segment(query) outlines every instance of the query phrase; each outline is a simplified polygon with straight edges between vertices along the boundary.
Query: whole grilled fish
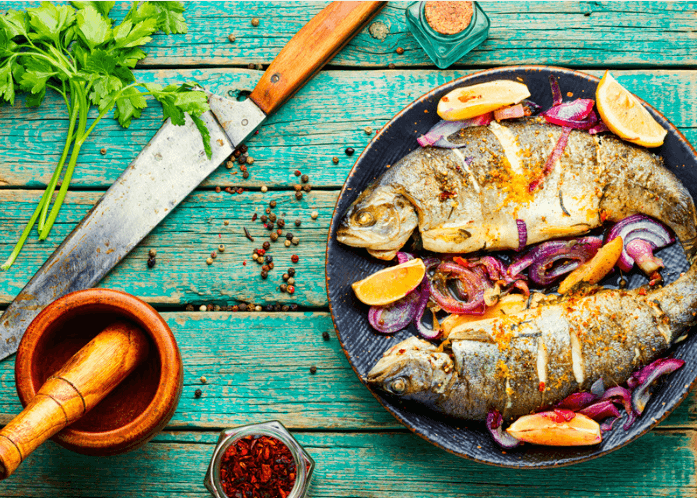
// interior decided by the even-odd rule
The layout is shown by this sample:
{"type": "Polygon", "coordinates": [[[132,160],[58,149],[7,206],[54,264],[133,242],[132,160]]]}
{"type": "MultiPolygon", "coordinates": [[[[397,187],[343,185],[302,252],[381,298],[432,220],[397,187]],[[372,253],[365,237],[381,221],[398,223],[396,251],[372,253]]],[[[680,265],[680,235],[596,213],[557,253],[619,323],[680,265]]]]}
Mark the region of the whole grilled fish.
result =
{"type": "Polygon", "coordinates": [[[641,294],[639,290],[603,290],[589,296],[563,299],[503,317],[470,322],[449,334],[450,345],[442,352],[426,341],[413,337],[393,346],[368,374],[368,383],[396,396],[419,401],[445,414],[471,420],[484,420],[491,409],[498,409],[506,419],[518,417],[559,401],[574,392],[587,389],[601,377],[607,387],[625,382],[633,371],[664,355],[666,351],[697,319],[697,265],[693,265],[689,271],[670,285],[641,294]]]}
{"type": "Polygon", "coordinates": [[[579,235],[601,225],[604,220],[617,221],[633,214],[642,213],[662,221],[674,230],[689,257],[694,254],[697,246],[696,216],[694,203],[689,193],[675,176],[663,166],[662,160],[643,148],[622,141],[612,136],[591,135],[585,131],[572,130],[562,156],[548,173],[544,173],[545,164],[562,132],[562,128],[545,122],[543,118],[529,118],[464,129],[448,138],[452,142],[466,145],[460,149],[419,148],[403,158],[361,194],[345,214],[337,233],[337,239],[347,245],[367,248],[369,253],[381,259],[392,259],[418,226],[424,248],[439,253],[466,253],[482,250],[519,249],[519,220],[523,221],[527,230],[526,245],[557,237],[579,235]]]}

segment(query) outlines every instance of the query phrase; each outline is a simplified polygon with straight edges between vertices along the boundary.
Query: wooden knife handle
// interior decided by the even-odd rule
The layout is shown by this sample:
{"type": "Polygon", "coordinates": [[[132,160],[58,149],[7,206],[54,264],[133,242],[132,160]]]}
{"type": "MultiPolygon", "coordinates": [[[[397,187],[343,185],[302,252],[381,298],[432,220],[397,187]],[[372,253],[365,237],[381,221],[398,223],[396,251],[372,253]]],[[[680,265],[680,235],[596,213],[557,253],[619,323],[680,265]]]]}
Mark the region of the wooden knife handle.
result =
{"type": "Polygon", "coordinates": [[[332,2],[308,22],[289,42],[272,62],[250,95],[255,104],[267,115],[272,113],[294,94],[358,33],[378,12],[386,2],[376,1],[364,2],[332,2]]]}
{"type": "Polygon", "coordinates": [[[136,326],[127,322],[116,322],[108,327],[80,350],[58,371],[47,380],[24,410],[0,431],[0,480],[8,477],[29,454],[47,439],[82,416],[99,402],[112,390],[140,363],[147,357],[149,348],[148,342],[143,332],[136,326]]]}

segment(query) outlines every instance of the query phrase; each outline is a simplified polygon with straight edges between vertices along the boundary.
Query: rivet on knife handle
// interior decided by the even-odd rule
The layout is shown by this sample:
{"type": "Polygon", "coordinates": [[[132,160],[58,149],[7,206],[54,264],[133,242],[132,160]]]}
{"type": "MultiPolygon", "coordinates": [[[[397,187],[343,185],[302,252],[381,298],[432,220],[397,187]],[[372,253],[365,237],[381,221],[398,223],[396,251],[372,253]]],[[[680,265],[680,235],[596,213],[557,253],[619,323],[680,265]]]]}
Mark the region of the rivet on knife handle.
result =
{"type": "Polygon", "coordinates": [[[272,62],[251,94],[250,99],[267,115],[271,114],[296,92],[316,73],[360,30],[376,15],[386,2],[374,2],[334,2],[328,5],[297,33],[272,62]]]}

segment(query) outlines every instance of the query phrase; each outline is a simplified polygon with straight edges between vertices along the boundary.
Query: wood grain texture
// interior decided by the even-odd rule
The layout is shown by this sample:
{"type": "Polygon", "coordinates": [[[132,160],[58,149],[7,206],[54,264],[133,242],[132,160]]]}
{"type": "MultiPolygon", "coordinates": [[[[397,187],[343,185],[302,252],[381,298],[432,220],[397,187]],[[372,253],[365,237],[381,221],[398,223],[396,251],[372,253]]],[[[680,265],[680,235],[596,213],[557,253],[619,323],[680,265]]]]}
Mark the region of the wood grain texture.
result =
{"type": "MultiPolygon", "coordinates": [[[[247,142],[254,164],[249,167],[250,178],[244,181],[237,165],[233,169],[219,168],[201,186],[290,187],[299,182],[294,170],[308,173],[313,186],[338,188],[342,185],[355,160],[374,135],[366,135],[364,128],[379,129],[404,107],[429,90],[473,71],[391,70],[370,71],[322,71],[261,126],[260,131],[247,142]],[[356,150],[351,158],[344,153],[346,146],[356,150]],[[338,164],[333,164],[332,157],[338,157],[338,164]]],[[[48,183],[62,149],[68,125],[64,105],[55,95],[49,95],[40,108],[26,108],[21,100],[13,107],[2,107],[0,114],[0,186],[39,188],[48,183]]],[[[108,188],[146,144],[161,126],[161,112],[157,103],[150,101],[150,107],[125,131],[112,118],[104,119],[83,147],[72,181],[73,188],[108,188]],[[106,155],[99,154],[104,147],[106,155]]],[[[697,77],[694,71],[669,70],[665,71],[612,71],[617,80],[666,115],[693,143],[697,143],[697,97],[693,90],[697,77]]],[[[251,91],[261,75],[260,71],[241,69],[198,69],[194,70],[150,70],[137,72],[142,81],[166,83],[196,81],[218,94],[236,96],[240,90],[251,91]]],[[[601,77],[604,71],[588,71],[601,77]]]]}
{"type": "MultiPolygon", "coordinates": [[[[697,40],[694,36],[694,22],[697,5],[693,2],[537,2],[533,1],[507,2],[484,1],[480,4],[491,20],[490,36],[483,44],[458,62],[456,66],[488,66],[514,64],[547,64],[578,67],[611,66],[617,67],[688,66],[697,63],[697,40]]],[[[189,29],[187,34],[171,36],[155,35],[146,50],[150,55],[141,65],[170,66],[245,66],[250,63],[268,65],[295,33],[325,6],[327,2],[242,2],[230,4],[219,2],[192,2],[187,4],[185,15],[189,29]],[[251,19],[256,17],[261,21],[258,27],[251,26],[251,19]],[[237,40],[231,44],[228,39],[233,33],[237,40]]],[[[406,26],[404,11],[409,2],[392,2],[374,19],[390,29],[384,40],[372,37],[366,28],[331,62],[333,66],[349,68],[383,68],[393,63],[398,67],[435,67],[406,26]],[[397,46],[405,49],[402,55],[396,53],[397,46]]],[[[122,2],[114,8],[113,17],[121,19],[129,5],[122,2]]],[[[19,8],[39,2],[15,2],[3,2],[3,8],[19,8]]]]}
{"type": "MultiPolygon", "coordinates": [[[[317,463],[309,495],[315,498],[353,498],[357,497],[388,498],[400,497],[415,498],[500,496],[527,498],[570,496],[693,497],[696,491],[694,476],[694,433],[690,431],[654,431],[631,445],[603,458],[571,467],[538,472],[497,469],[454,457],[428,444],[412,434],[400,432],[366,433],[309,433],[294,431],[293,435],[317,463]]],[[[218,434],[211,432],[163,433],[154,441],[130,454],[106,458],[85,457],[67,452],[53,443],[48,443],[35,452],[13,477],[0,485],[0,497],[24,497],[29,489],[32,497],[170,497],[211,497],[202,484],[218,434]]]]}

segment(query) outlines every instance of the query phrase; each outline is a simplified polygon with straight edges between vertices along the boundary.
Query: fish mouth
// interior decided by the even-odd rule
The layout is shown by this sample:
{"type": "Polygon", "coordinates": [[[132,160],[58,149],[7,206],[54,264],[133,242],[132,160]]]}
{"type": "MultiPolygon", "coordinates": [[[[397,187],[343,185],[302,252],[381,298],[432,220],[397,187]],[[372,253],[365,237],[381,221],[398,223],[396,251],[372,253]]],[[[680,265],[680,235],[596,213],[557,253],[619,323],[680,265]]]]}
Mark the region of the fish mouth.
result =
{"type": "Polygon", "coordinates": [[[353,247],[368,248],[380,250],[389,250],[393,248],[385,246],[394,245],[395,244],[390,244],[390,240],[375,237],[374,232],[365,232],[361,230],[356,230],[349,226],[341,225],[337,231],[337,240],[342,243],[353,247]]]}

